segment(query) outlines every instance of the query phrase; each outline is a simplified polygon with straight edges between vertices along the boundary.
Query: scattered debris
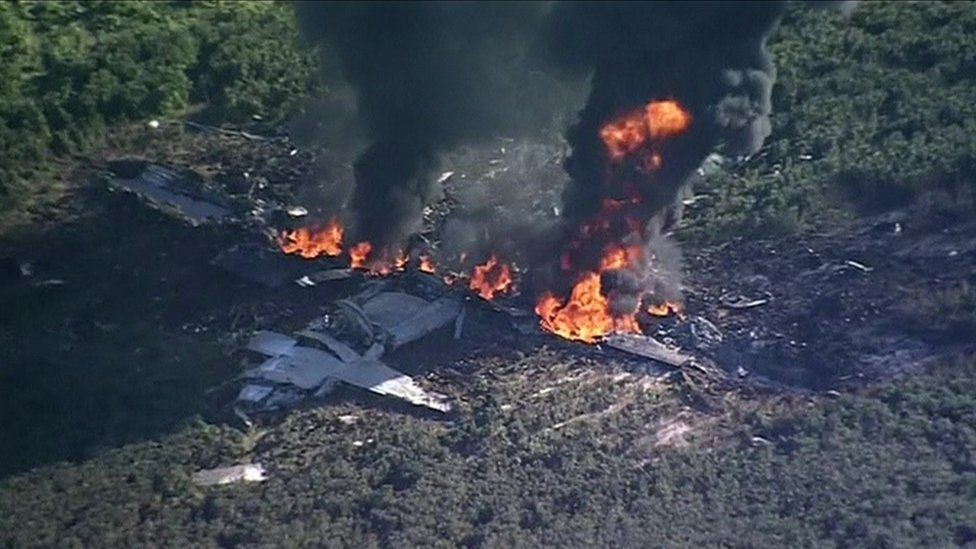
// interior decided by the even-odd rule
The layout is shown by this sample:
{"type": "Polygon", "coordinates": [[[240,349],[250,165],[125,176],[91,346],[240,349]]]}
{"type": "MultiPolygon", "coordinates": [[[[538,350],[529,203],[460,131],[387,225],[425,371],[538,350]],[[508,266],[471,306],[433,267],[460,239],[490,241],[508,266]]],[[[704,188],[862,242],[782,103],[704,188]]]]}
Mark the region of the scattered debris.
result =
{"type": "Polygon", "coordinates": [[[222,221],[230,217],[231,212],[228,208],[215,203],[189,188],[184,177],[176,171],[158,165],[148,164],[138,176],[130,178],[115,178],[111,180],[111,186],[138,195],[149,204],[159,210],[182,219],[192,225],[197,226],[205,223],[222,221]]]}
{"type": "Polygon", "coordinates": [[[47,279],[35,282],[32,285],[35,287],[58,286],[68,284],[65,280],[53,278],[51,279],[47,279]]]}
{"type": "Polygon", "coordinates": [[[606,338],[605,345],[624,352],[654,360],[671,366],[678,367],[683,365],[690,361],[691,357],[665,345],[653,338],[645,335],[627,334],[613,334],[606,338]]]}
{"type": "Polygon", "coordinates": [[[692,427],[686,422],[677,418],[672,418],[663,421],[661,426],[655,433],[655,438],[654,447],[664,447],[685,448],[689,446],[688,435],[692,432],[692,427]]]}
{"type": "Polygon", "coordinates": [[[268,287],[277,287],[290,280],[294,280],[304,271],[310,269],[310,264],[258,245],[249,245],[245,244],[230,248],[222,252],[211,261],[212,264],[246,280],[258,283],[268,287]]]}
{"type": "Polygon", "coordinates": [[[740,295],[734,297],[727,295],[722,295],[719,300],[722,306],[730,309],[741,310],[749,309],[765,305],[770,302],[770,298],[750,299],[740,295]]]}
{"type": "Polygon", "coordinates": [[[254,334],[246,348],[269,357],[264,362],[245,374],[250,381],[237,397],[240,403],[269,410],[291,405],[296,397],[299,402],[309,390],[324,395],[322,387],[335,379],[383,395],[396,397],[416,405],[444,412],[451,409],[443,396],[425,391],[408,376],[390,367],[379,360],[387,347],[393,349],[422,337],[460,318],[463,310],[455,297],[446,295],[432,301],[402,292],[386,292],[367,289],[361,296],[337,302],[341,306],[337,318],[328,322],[313,322],[295,335],[306,340],[311,346],[301,345],[298,339],[272,331],[261,331],[254,334]],[[366,343],[367,349],[362,355],[326,329],[337,324],[355,339],[366,343]],[[275,398],[280,388],[290,397],[285,402],[275,398]]]}
{"type": "Polygon", "coordinates": [[[860,270],[861,272],[868,273],[874,270],[874,269],[856,261],[852,260],[845,260],[845,264],[856,269],[860,270]]]}
{"type": "Polygon", "coordinates": [[[292,217],[304,217],[309,214],[308,210],[302,206],[293,206],[286,209],[287,214],[292,217]]]}
{"type": "Polygon", "coordinates": [[[224,485],[241,482],[262,482],[267,480],[266,470],[262,464],[258,463],[256,464],[247,464],[203,470],[197,472],[192,475],[192,480],[196,485],[203,486],[209,486],[224,485]]]}
{"type": "Polygon", "coordinates": [[[697,348],[705,350],[714,348],[723,342],[723,335],[720,329],[707,319],[701,316],[696,315],[689,318],[689,328],[692,338],[693,343],[697,348]]]}
{"type": "Polygon", "coordinates": [[[294,281],[299,285],[305,287],[312,287],[322,283],[347,279],[353,276],[354,272],[351,268],[337,268],[319,271],[300,277],[294,281]]]}
{"type": "Polygon", "coordinates": [[[233,130],[202,124],[186,120],[182,122],[187,126],[196,129],[211,133],[217,133],[230,136],[242,137],[249,140],[260,141],[282,141],[288,139],[284,137],[269,137],[253,134],[245,131],[233,130]]]}

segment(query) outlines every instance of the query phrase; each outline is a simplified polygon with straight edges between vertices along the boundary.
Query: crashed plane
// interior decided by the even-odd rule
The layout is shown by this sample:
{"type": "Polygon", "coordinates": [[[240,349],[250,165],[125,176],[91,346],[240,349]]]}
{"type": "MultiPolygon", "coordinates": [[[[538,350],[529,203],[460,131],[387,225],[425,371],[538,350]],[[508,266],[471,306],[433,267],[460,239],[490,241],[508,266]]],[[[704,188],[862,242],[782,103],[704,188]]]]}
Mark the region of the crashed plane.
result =
{"type": "Polygon", "coordinates": [[[441,412],[448,412],[451,407],[444,396],[423,389],[412,378],[382,362],[380,358],[386,352],[418,339],[453,322],[457,324],[463,319],[461,302],[454,295],[446,295],[430,300],[400,291],[378,291],[373,287],[355,297],[337,302],[337,313],[327,322],[316,321],[291,336],[271,331],[260,331],[254,334],[246,348],[266,356],[265,361],[245,374],[247,381],[238,396],[238,403],[257,410],[275,410],[299,403],[310,395],[321,396],[331,391],[337,381],[441,412]],[[350,343],[341,340],[331,330],[339,330],[350,343]],[[362,354],[353,348],[357,343],[367,349],[362,354]]]}

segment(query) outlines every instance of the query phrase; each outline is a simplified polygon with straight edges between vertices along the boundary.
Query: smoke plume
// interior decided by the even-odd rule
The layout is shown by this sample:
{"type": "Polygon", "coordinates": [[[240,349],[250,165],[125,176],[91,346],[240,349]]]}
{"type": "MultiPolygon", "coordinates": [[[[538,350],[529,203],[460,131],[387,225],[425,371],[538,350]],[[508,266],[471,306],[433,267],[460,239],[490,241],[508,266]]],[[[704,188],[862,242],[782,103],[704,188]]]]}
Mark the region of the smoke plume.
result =
{"type": "Polygon", "coordinates": [[[691,174],[716,148],[733,157],[756,152],[770,131],[771,92],[776,71],[764,44],[786,8],[783,2],[704,2],[684,3],[576,2],[556,4],[546,21],[545,39],[555,65],[569,72],[592,72],[592,89],[588,101],[567,136],[573,152],[564,165],[571,179],[564,193],[564,239],[558,245],[563,252],[559,275],[552,278],[571,285],[574,273],[597,271],[612,245],[644,248],[639,258],[618,269],[624,272],[603,275],[603,292],[609,297],[614,315],[633,314],[648,292],[659,301],[676,292],[665,281],[677,279],[655,257],[654,246],[661,247],[662,233],[675,219],[668,211],[691,174]],[[685,131],[654,146],[652,168],[648,168],[648,156],[621,163],[614,162],[600,133],[607,124],[654,101],[669,108],[674,101],[691,121],[685,131]]]}
{"type": "Polygon", "coordinates": [[[348,208],[352,214],[353,233],[360,239],[386,244],[399,242],[420,227],[424,206],[440,197],[440,189],[431,173],[436,168],[439,153],[463,143],[498,135],[517,135],[549,124],[561,107],[559,84],[529,61],[529,52],[548,7],[540,3],[468,2],[300,2],[295,7],[305,35],[323,44],[325,53],[337,56],[346,80],[356,89],[359,116],[368,133],[369,146],[355,164],[356,185],[348,208]]]}
{"type": "MultiPolygon", "coordinates": [[[[550,292],[545,309],[551,321],[570,323],[567,297],[596,289],[606,297],[614,325],[633,326],[641,304],[669,302],[677,295],[680,255],[665,235],[681,213],[675,202],[697,167],[715,150],[732,157],[755,154],[770,132],[771,93],[776,71],[765,44],[785,10],[786,2],[751,2],[388,2],[352,2],[298,3],[297,10],[305,34],[337,58],[348,83],[355,89],[359,115],[370,145],[355,163],[355,185],[348,205],[354,237],[383,245],[399,243],[421,227],[423,208],[439,198],[441,190],[432,174],[442,153],[464,144],[502,135],[515,136],[550,127],[565,106],[564,77],[589,78],[590,96],[566,136],[571,153],[563,165],[568,178],[556,230],[517,230],[520,234],[545,235],[546,243],[515,242],[533,253],[534,282],[550,292]],[[638,144],[625,142],[637,134],[638,144]]],[[[481,206],[461,209],[452,225],[455,241],[492,249],[505,234],[506,219],[488,195],[471,200],[481,206]]]]}

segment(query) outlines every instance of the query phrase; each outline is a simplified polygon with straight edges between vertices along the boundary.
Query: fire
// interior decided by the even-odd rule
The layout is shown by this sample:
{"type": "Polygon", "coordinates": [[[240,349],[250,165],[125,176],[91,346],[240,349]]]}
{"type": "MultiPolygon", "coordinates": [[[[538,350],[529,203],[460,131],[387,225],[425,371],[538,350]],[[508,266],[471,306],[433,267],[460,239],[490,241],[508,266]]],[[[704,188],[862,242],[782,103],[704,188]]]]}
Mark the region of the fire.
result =
{"type": "Polygon", "coordinates": [[[584,274],[574,287],[567,303],[551,293],[544,294],[537,303],[535,311],[540,317],[541,327],[564,338],[593,344],[610,333],[640,333],[641,331],[633,315],[615,318],[611,314],[609,301],[602,291],[600,273],[590,272],[584,274]]]}
{"type": "Polygon", "coordinates": [[[337,218],[333,218],[325,228],[320,230],[307,228],[300,228],[293,231],[283,231],[278,239],[278,243],[283,252],[287,254],[296,254],[307,259],[312,259],[323,255],[331,257],[339,256],[342,252],[342,246],[344,231],[342,224],[337,218]]]}
{"type": "Polygon", "coordinates": [[[600,271],[629,268],[637,264],[643,258],[643,249],[639,246],[627,246],[611,245],[607,247],[601,260],[600,271]]]}
{"type": "Polygon", "coordinates": [[[406,269],[406,268],[409,263],[409,256],[405,251],[400,250],[397,256],[394,261],[394,269],[398,271],[402,271],[406,269]]]}
{"type": "Polygon", "coordinates": [[[629,114],[604,126],[599,133],[613,161],[619,161],[639,150],[647,140],[648,136],[647,126],[642,115],[639,111],[634,111],[629,114]]]}
{"type": "Polygon", "coordinates": [[[424,254],[420,256],[419,270],[425,273],[432,274],[436,273],[436,265],[432,257],[428,254],[424,254]]]}
{"type": "Polygon", "coordinates": [[[500,261],[494,253],[485,264],[475,266],[469,283],[469,288],[474,291],[482,298],[486,300],[492,300],[497,295],[509,292],[512,288],[513,283],[512,270],[509,265],[500,261]]]}
{"type": "MultiPolygon", "coordinates": [[[[663,167],[665,160],[664,142],[686,132],[693,121],[690,114],[675,100],[657,100],[635,108],[605,124],[598,132],[605,149],[608,164],[620,164],[625,162],[639,173],[648,177],[644,180],[629,170],[607,169],[604,183],[607,191],[596,213],[578,226],[575,237],[562,249],[560,265],[565,275],[576,276],[576,282],[567,298],[547,292],[537,301],[536,310],[543,328],[567,339],[593,343],[612,333],[642,333],[635,313],[613,315],[610,296],[604,293],[602,273],[618,270],[629,270],[639,274],[645,266],[644,241],[648,213],[645,201],[644,181],[653,182],[652,175],[663,167]]],[[[680,304],[666,302],[648,307],[647,312],[658,317],[681,312],[680,304]]]]}
{"type": "MultiPolygon", "coordinates": [[[[608,123],[600,130],[599,135],[605,146],[610,159],[615,162],[619,162],[646,148],[652,141],[660,141],[681,134],[689,128],[691,123],[691,115],[681,107],[679,103],[673,100],[651,101],[642,109],[635,109],[608,123]]],[[[662,163],[661,155],[653,151],[642,160],[642,167],[648,171],[660,168],[662,163]]]]}
{"type": "Polygon", "coordinates": [[[357,244],[349,250],[350,260],[350,267],[354,269],[363,269],[367,268],[367,261],[372,252],[372,245],[368,242],[364,241],[357,244]]]}
{"type": "Polygon", "coordinates": [[[652,139],[661,139],[675,136],[681,134],[690,126],[691,120],[690,114],[683,109],[676,101],[669,100],[665,101],[655,101],[646,105],[645,109],[647,128],[652,139]]]}
{"type": "Polygon", "coordinates": [[[680,302],[674,302],[666,301],[659,304],[653,304],[647,307],[647,311],[650,315],[660,317],[666,317],[672,314],[683,316],[684,308],[680,302]]]}

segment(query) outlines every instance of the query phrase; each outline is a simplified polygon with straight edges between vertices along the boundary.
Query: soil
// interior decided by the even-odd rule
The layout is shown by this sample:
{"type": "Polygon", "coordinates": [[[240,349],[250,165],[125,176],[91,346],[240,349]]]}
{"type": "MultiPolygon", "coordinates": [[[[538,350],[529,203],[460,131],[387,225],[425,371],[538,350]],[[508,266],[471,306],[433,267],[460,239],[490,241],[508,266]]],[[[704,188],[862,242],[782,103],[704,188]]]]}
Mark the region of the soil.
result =
{"type": "MultiPolygon", "coordinates": [[[[118,144],[76,171],[77,185],[47,221],[9,234],[0,243],[0,384],[19,389],[0,404],[0,428],[15,442],[0,452],[0,477],[58,460],[83,460],[105,447],[153,437],[199,415],[226,422],[236,376],[245,368],[238,350],[249,333],[257,329],[288,331],[329,310],[330,301],[357,290],[359,278],[307,289],[291,283],[272,289],[237,277],[210,264],[218,253],[244,241],[274,249],[268,229],[292,223],[282,209],[319,197],[316,163],[328,162],[338,181],[352,176],[348,157],[317,158],[285,141],[263,141],[219,134],[193,133],[171,128],[156,136],[118,144]],[[137,197],[110,191],[104,182],[119,159],[154,162],[196,173],[207,192],[222,195],[238,214],[234,223],[193,227],[144,205],[137,197]]],[[[857,221],[829,233],[762,240],[733,240],[718,246],[684,245],[686,315],[661,320],[647,319],[647,332],[692,354],[698,363],[725,374],[720,390],[790,392],[849,390],[884,377],[914,371],[932,361],[971,350],[973,343],[955,332],[916,324],[912,308],[929,293],[975,281],[976,225],[942,222],[921,211],[905,210],[857,221]]],[[[461,414],[477,414],[485,395],[520,382],[537,390],[555,370],[572,377],[581,367],[608,375],[660,373],[660,368],[616,351],[564,341],[540,331],[528,333],[513,328],[511,318],[468,297],[472,305],[460,341],[446,330],[396,352],[388,362],[457,401],[461,414]]],[[[549,217],[558,189],[559,144],[532,149],[507,142],[459,152],[446,163],[453,171],[446,199],[431,210],[427,228],[434,232],[467,182],[515,181],[529,172],[543,174],[528,203],[549,217]],[[517,158],[516,174],[504,175],[505,158],[517,158]]],[[[352,389],[343,389],[323,403],[360,402],[390,414],[417,412],[352,389]]],[[[526,309],[529,295],[511,301],[526,309]]],[[[325,205],[311,213],[325,216],[325,205]]]]}

